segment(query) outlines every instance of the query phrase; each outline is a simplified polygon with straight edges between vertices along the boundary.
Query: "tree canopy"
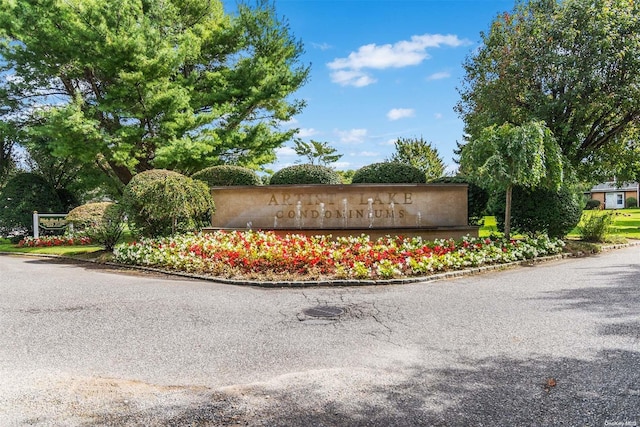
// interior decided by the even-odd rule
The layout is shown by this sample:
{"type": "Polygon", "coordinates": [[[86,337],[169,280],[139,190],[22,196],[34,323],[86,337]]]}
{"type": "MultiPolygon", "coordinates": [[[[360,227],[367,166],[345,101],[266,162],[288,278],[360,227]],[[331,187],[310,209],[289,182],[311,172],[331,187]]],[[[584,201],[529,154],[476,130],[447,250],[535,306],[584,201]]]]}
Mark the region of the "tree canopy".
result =
{"type": "Polygon", "coordinates": [[[337,150],[330,146],[328,142],[323,142],[311,140],[308,143],[298,138],[294,139],[294,150],[296,154],[307,159],[309,164],[314,165],[314,164],[325,165],[337,162],[342,156],[342,154],[336,154],[337,150]]]}
{"type": "Polygon", "coordinates": [[[31,123],[34,132],[50,143],[54,156],[71,156],[83,162],[96,165],[124,185],[137,173],[154,168],[168,168],[189,173],[212,164],[260,165],[274,160],[274,150],[294,135],[295,129],[282,130],[279,126],[301,110],[305,103],[290,96],[307,81],[309,67],[299,63],[303,45],[294,39],[285,22],[277,19],[274,8],[264,0],[253,7],[239,4],[237,15],[225,14],[221,1],[167,0],[67,0],[3,1],[0,13],[0,72],[7,76],[0,84],[0,91],[16,104],[22,119],[31,123]]]}
{"type": "Polygon", "coordinates": [[[593,179],[601,179],[616,175],[637,179],[640,171],[633,163],[634,155],[612,161],[621,152],[634,152],[636,160],[640,149],[634,137],[640,122],[640,3],[628,0],[531,0],[518,2],[513,12],[496,17],[487,33],[482,34],[483,45],[464,64],[466,76],[457,110],[465,121],[466,133],[472,138],[477,137],[488,126],[508,123],[519,125],[532,120],[542,120],[554,135],[563,153],[576,170],[593,179]]]}
{"type": "Polygon", "coordinates": [[[432,181],[443,176],[445,172],[445,165],[439,154],[437,149],[421,137],[422,138],[398,138],[395,142],[395,151],[389,160],[391,162],[396,162],[405,163],[420,169],[425,175],[427,182],[432,181]]]}
{"type": "Polygon", "coordinates": [[[15,130],[8,122],[0,122],[0,190],[8,178],[10,173],[15,169],[15,159],[13,154],[14,148],[14,141],[15,130]]]}

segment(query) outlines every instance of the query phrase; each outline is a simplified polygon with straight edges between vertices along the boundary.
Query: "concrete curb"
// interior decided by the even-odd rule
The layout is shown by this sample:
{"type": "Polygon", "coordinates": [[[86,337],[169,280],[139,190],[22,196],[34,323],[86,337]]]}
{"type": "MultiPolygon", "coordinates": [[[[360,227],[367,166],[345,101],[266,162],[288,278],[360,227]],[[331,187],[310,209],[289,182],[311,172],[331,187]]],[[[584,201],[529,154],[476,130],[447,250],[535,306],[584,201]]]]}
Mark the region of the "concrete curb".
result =
{"type": "MultiPolygon", "coordinates": [[[[480,274],[487,272],[504,270],[522,266],[536,264],[574,257],[570,254],[560,254],[501,264],[493,264],[484,266],[433,274],[433,275],[393,279],[369,280],[347,279],[335,279],[300,281],[266,281],[233,279],[202,275],[186,272],[167,270],[150,267],[121,264],[110,262],[101,262],[94,260],[77,258],[59,255],[22,253],[18,252],[0,252],[0,255],[9,255],[60,259],[90,263],[124,269],[150,272],[232,285],[268,288],[298,288],[328,286],[362,286],[395,285],[418,283],[425,283],[480,274]]],[[[608,245],[601,248],[602,252],[636,246],[640,246],[640,241],[630,242],[631,243],[608,245]]]]}

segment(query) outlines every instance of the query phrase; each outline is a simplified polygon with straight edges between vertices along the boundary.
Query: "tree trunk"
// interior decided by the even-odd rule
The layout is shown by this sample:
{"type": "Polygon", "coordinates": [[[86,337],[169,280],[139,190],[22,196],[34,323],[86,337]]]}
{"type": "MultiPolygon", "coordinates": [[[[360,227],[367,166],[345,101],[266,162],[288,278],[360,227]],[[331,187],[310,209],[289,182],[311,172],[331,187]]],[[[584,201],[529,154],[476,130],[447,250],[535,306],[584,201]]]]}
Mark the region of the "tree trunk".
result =
{"type": "Polygon", "coordinates": [[[133,175],[129,169],[124,166],[119,165],[112,161],[108,161],[108,163],[115,176],[118,178],[123,185],[127,185],[131,179],[132,179],[133,175]]]}
{"type": "Polygon", "coordinates": [[[510,239],[511,217],[511,210],[512,190],[513,186],[509,185],[506,190],[506,200],[505,213],[504,230],[504,234],[506,239],[510,239]]]}

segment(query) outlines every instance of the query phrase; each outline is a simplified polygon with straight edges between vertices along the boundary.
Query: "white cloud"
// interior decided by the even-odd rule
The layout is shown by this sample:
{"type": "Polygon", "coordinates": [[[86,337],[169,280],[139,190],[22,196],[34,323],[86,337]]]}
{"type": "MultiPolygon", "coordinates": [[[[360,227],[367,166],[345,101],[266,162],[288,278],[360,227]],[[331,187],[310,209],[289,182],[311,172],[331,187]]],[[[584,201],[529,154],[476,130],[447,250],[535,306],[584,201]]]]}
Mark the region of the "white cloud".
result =
{"type": "Polygon", "coordinates": [[[284,146],[286,147],[280,147],[275,150],[276,156],[278,157],[295,156],[297,155],[294,149],[289,147],[284,146]]]}
{"type": "Polygon", "coordinates": [[[324,42],[322,43],[311,43],[311,46],[316,49],[320,49],[320,50],[324,51],[328,50],[332,48],[332,46],[324,42]]]}
{"type": "Polygon", "coordinates": [[[344,86],[350,85],[360,87],[373,83],[377,81],[363,70],[365,69],[375,69],[400,68],[419,64],[430,56],[425,49],[446,46],[456,47],[469,43],[453,35],[426,34],[413,36],[409,40],[400,41],[394,44],[386,44],[382,45],[370,44],[362,46],[356,51],[351,53],[345,58],[337,58],[326,65],[333,71],[331,75],[332,81],[344,86]]]}
{"type": "Polygon", "coordinates": [[[437,120],[439,120],[443,118],[443,114],[441,113],[435,113],[434,116],[437,120]]]}
{"type": "Polygon", "coordinates": [[[297,134],[298,137],[304,138],[313,136],[319,133],[316,129],[312,128],[301,128],[297,134]]]}
{"type": "Polygon", "coordinates": [[[390,110],[387,114],[387,118],[390,120],[394,121],[403,118],[412,117],[416,114],[414,109],[399,108],[395,108],[390,110]]]}
{"type": "Polygon", "coordinates": [[[347,131],[336,130],[335,133],[340,137],[340,142],[347,143],[359,143],[363,142],[367,135],[367,129],[352,129],[347,131]]]}
{"type": "Polygon", "coordinates": [[[431,81],[435,80],[439,80],[446,79],[451,77],[451,74],[448,72],[439,72],[431,74],[427,78],[427,80],[431,81]]]}
{"type": "Polygon", "coordinates": [[[363,87],[376,82],[377,80],[373,78],[369,75],[361,71],[357,70],[341,70],[331,73],[331,78],[332,82],[337,83],[343,86],[347,86],[349,85],[357,87],[363,87]]]}

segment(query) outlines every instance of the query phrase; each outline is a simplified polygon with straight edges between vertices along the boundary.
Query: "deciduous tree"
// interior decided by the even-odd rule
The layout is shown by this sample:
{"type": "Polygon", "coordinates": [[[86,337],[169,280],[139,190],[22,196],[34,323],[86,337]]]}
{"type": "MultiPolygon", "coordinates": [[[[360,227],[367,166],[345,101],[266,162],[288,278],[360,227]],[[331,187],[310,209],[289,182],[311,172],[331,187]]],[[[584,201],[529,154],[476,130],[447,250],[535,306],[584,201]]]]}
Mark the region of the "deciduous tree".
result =
{"type": "Polygon", "coordinates": [[[531,0],[518,2],[513,12],[496,17],[487,33],[482,34],[482,45],[464,64],[466,76],[457,110],[465,121],[466,132],[472,140],[482,134],[484,127],[506,123],[519,125],[532,120],[542,120],[554,135],[563,153],[574,167],[587,178],[596,170],[601,175],[633,171],[633,167],[611,166],[608,171],[603,171],[602,157],[610,157],[631,139],[640,122],[640,2],[627,0],[531,0]]]}
{"type": "Polygon", "coordinates": [[[307,158],[309,164],[314,165],[314,164],[325,165],[325,166],[329,164],[334,163],[342,157],[342,154],[336,154],[337,150],[330,146],[328,142],[323,142],[311,140],[310,142],[306,142],[300,139],[294,139],[294,150],[297,155],[307,158]]]}

